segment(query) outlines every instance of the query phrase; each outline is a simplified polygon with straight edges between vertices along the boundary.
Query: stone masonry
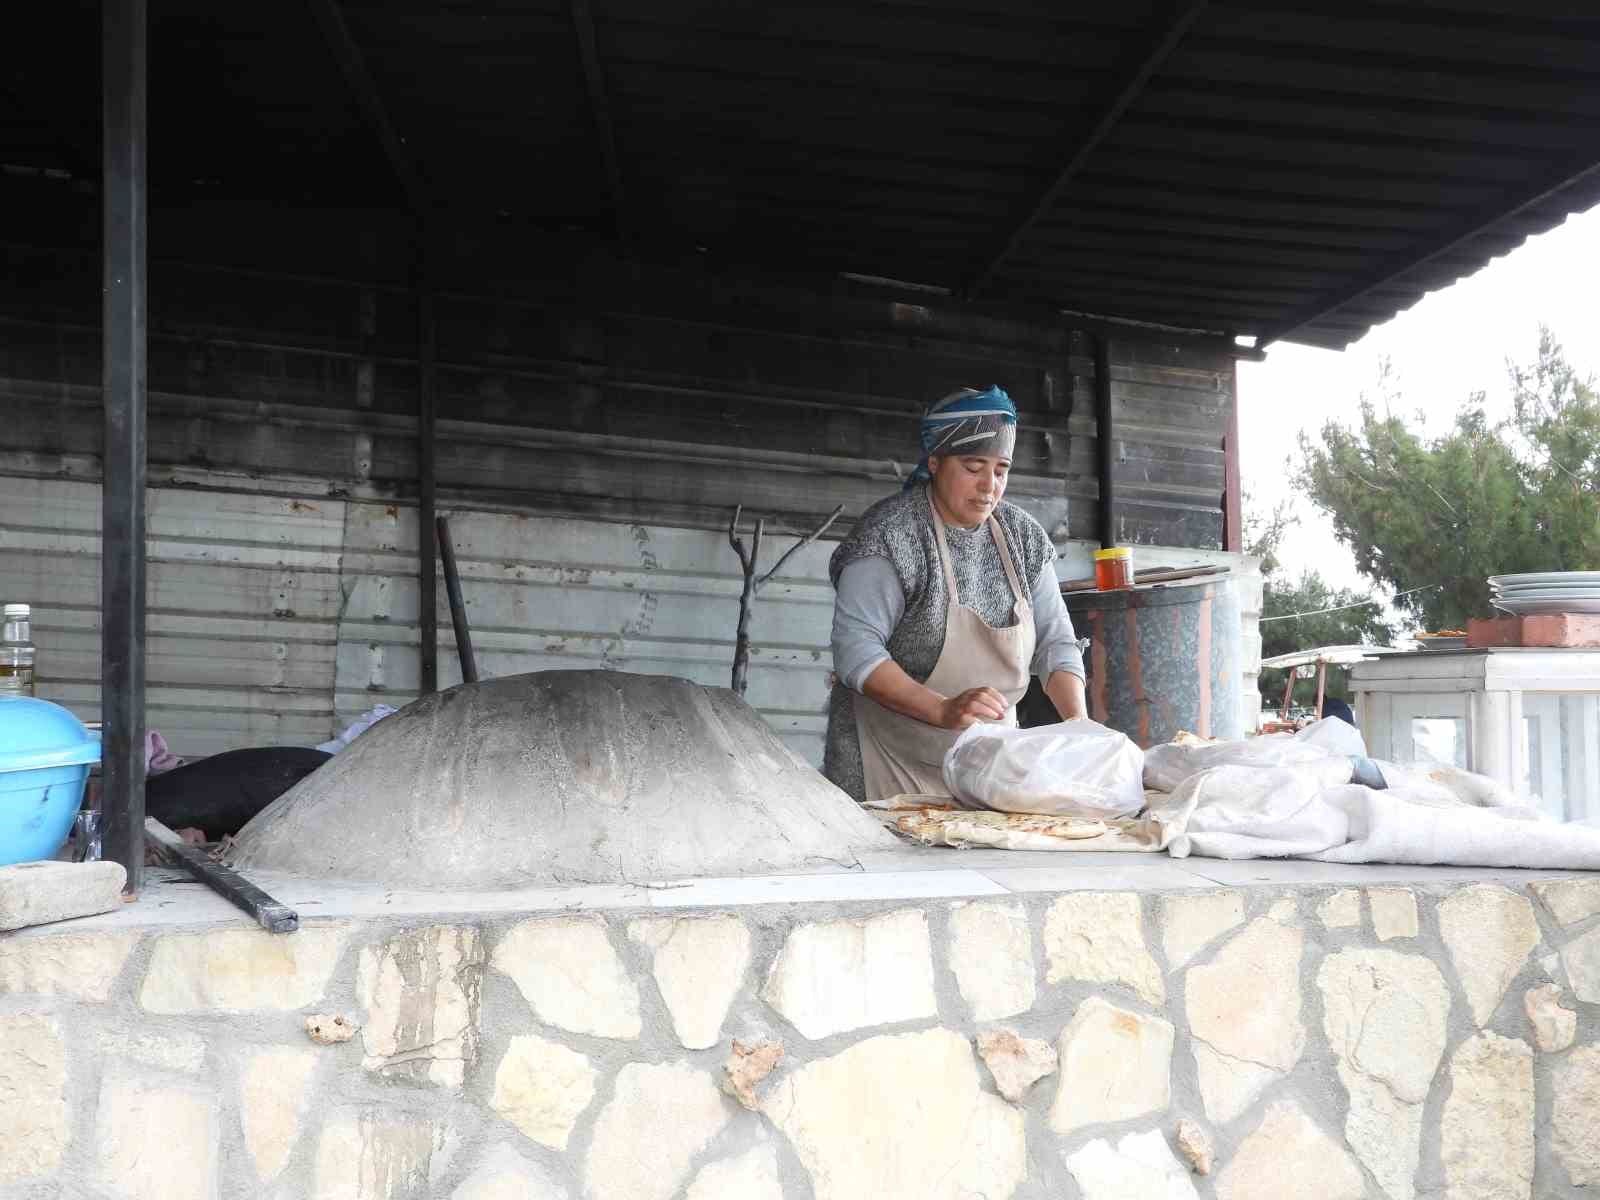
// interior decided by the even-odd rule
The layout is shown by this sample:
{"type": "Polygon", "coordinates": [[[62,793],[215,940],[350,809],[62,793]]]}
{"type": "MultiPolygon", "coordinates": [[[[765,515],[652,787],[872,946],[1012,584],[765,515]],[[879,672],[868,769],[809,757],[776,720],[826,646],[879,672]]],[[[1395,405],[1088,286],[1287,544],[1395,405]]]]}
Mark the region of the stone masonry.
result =
{"type": "Polygon", "coordinates": [[[1396,882],[1390,872],[1379,886],[1273,885],[1145,892],[1094,890],[973,898],[788,902],[716,907],[319,918],[305,912],[302,932],[277,938],[234,921],[141,924],[137,908],[85,931],[69,922],[0,937],[0,1200],[1184,1200],[1581,1200],[1600,1186],[1600,879],[1396,882]],[[312,1015],[355,1030],[343,1040],[308,1035],[312,1015]],[[724,1088],[729,1060],[739,1069],[739,1088],[724,1088]]]}

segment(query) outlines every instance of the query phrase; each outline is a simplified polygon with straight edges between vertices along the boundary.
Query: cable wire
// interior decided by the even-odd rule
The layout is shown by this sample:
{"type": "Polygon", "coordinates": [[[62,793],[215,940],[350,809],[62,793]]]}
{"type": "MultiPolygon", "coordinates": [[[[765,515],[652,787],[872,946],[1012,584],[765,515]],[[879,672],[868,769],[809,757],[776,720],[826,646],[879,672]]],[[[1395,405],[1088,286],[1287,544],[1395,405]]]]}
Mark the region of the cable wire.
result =
{"type": "Polygon", "coordinates": [[[1260,624],[1303,617],[1332,613],[1370,606],[1380,606],[1389,604],[1403,596],[1443,586],[1442,582],[1401,591],[1387,600],[1372,599],[1350,604],[1291,614],[1286,614],[1260,618],[1260,624]]]}

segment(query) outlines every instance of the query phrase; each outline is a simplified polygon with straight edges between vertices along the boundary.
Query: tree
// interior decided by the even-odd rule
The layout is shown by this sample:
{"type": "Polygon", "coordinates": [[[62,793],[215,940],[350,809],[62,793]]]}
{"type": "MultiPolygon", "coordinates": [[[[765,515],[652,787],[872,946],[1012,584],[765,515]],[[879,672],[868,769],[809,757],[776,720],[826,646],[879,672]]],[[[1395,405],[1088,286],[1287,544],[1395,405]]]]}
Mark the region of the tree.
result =
{"type": "MultiPolygon", "coordinates": [[[[1247,495],[1245,510],[1245,552],[1260,559],[1265,584],[1261,631],[1263,658],[1330,645],[1388,645],[1396,633],[1385,614],[1386,602],[1328,584],[1315,570],[1304,570],[1297,581],[1284,578],[1278,553],[1284,539],[1297,521],[1289,501],[1280,502],[1265,516],[1253,508],[1247,495]]],[[[1272,703],[1281,703],[1284,677],[1275,673],[1261,677],[1261,694],[1272,703]]],[[[1329,668],[1327,694],[1348,699],[1347,672],[1341,668],[1329,668]]],[[[1315,697],[1315,680],[1296,683],[1296,700],[1312,703],[1315,697]]]]}
{"type": "Polygon", "coordinates": [[[1579,377],[1547,330],[1542,329],[1537,360],[1530,369],[1511,366],[1513,417],[1494,423],[1486,414],[1481,391],[1462,404],[1448,433],[1432,438],[1362,396],[1359,427],[1352,429],[1330,422],[1323,427],[1321,446],[1302,436],[1301,490],[1332,518],[1337,537],[1352,549],[1360,572],[1395,589],[1395,605],[1431,630],[1463,627],[1469,617],[1490,615],[1487,576],[1527,571],[1593,569],[1600,565],[1600,401],[1591,378],[1579,377]]]}
{"type": "MultiPolygon", "coordinates": [[[[1331,645],[1364,645],[1383,646],[1391,644],[1396,632],[1386,614],[1386,604],[1354,590],[1332,587],[1316,571],[1305,570],[1296,582],[1272,577],[1266,580],[1261,629],[1263,658],[1331,645]]],[[[1349,699],[1347,669],[1329,667],[1327,674],[1327,695],[1349,699]]],[[[1285,677],[1276,673],[1262,677],[1262,694],[1273,703],[1281,702],[1285,677]]],[[[1315,679],[1300,681],[1296,686],[1296,701],[1314,703],[1315,679]]]]}

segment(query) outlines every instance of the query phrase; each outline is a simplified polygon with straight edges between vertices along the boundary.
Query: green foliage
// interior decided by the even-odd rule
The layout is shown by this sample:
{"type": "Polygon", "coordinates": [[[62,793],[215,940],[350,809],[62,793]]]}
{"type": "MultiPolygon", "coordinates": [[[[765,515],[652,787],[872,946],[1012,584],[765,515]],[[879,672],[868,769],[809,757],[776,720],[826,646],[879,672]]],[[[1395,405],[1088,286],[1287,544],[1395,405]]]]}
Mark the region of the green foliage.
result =
{"type": "Polygon", "coordinates": [[[1242,498],[1245,553],[1259,559],[1261,575],[1270,579],[1282,565],[1277,554],[1284,538],[1292,526],[1298,523],[1298,518],[1292,514],[1292,507],[1290,501],[1281,501],[1268,513],[1263,515],[1256,510],[1251,493],[1246,489],[1242,498]]]}
{"type": "Polygon", "coordinates": [[[1542,332],[1537,362],[1528,370],[1513,368],[1514,417],[1496,424],[1486,417],[1481,392],[1462,405],[1449,432],[1431,438],[1362,397],[1359,428],[1349,429],[1331,422],[1324,426],[1321,446],[1302,436],[1300,489],[1332,518],[1337,536],[1353,550],[1358,570],[1396,590],[1396,606],[1431,630],[1463,627],[1468,617],[1490,615],[1486,576],[1526,571],[1600,568],[1600,403],[1590,379],[1578,377],[1547,330],[1542,332]]]}
{"type": "MultiPolygon", "coordinates": [[[[1260,559],[1264,585],[1263,623],[1260,627],[1263,658],[1329,645],[1389,645],[1396,633],[1385,616],[1386,604],[1352,590],[1333,587],[1315,571],[1305,570],[1297,581],[1280,578],[1279,549],[1298,520],[1287,501],[1279,502],[1268,514],[1258,511],[1247,493],[1244,498],[1244,532],[1246,553],[1260,559]]],[[[1272,704],[1281,704],[1285,678],[1282,672],[1267,672],[1261,677],[1261,692],[1272,704]]],[[[1329,668],[1326,694],[1348,700],[1347,672],[1341,668],[1329,668]]],[[[1296,682],[1295,702],[1307,704],[1315,703],[1315,679],[1296,682]]]]}
{"type": "MultiPolygon", "coordinates": [[[[1391,644],[1396,632],[1385,615],[1386,606],[1354,590],[1332,587],[1317,572],[1307,570],[1294,582],[1267,576],[1261,629],[1263,658],[1326,646],[1359,644],[1380,646],[1391,644]]],[[[1264,672],[1260,684],[1263,695],[1274,704],[1281,703],[1285,677],[1281,671],[1264,672]]],[[[1346,669],[1330,667],[1327,673],[1327,695],[1349,700],[1346,669]]],[[[1298,703],[1315,703],[1315,679],[1297,681],[1295,698],[1298,703]]]]}

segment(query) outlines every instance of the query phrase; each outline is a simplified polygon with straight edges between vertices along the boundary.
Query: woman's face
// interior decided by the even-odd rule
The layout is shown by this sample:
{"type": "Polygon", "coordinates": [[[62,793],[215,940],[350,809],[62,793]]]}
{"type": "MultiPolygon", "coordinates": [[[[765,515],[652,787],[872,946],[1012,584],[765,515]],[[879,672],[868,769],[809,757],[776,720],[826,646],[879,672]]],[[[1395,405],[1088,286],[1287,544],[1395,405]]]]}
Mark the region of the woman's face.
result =
{"type": "Polygon", "coordinates": [[[935,501],[948,521],[967,528],[980,524],[993,514],[1004,493],[1010,465],[1009,458],[972,455],[949,455],[929,458],[929,464],[935,501]]]}

